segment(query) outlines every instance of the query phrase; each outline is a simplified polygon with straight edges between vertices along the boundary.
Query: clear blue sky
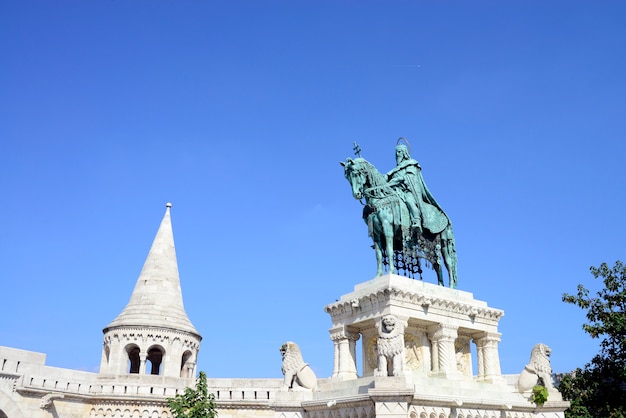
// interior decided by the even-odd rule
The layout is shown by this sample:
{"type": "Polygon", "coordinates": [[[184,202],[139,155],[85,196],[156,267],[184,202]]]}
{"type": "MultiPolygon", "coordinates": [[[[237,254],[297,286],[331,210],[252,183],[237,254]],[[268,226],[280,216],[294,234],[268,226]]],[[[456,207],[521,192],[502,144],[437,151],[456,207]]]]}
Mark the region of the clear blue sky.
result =
{"type": "MultiPolygon", "coordinates": [[[[376,265],[359,204],[353,197],[338,162],[352,155],[352,141],[359,141],[364,156],[384,172],[394,167],[394,143],[399,136],[408,138],[428,186],[454,223],[459,261],[459,288],[502,310],[500,355],[503,373],[521,372],[535,343],[544,342],[553,348],[552,368],[562,373],[584,365],[596,352],[599,344],[583,333],[584,312],[561,301],[562,292],[575,292],[578,283],[597,289],[588,267],[625,258],[626,3],[619,1],[222,1],[5,1],[0,2],[0,182],[2,189],[0,251],[1,300],[0,345],[48,353],[48,365],[94,371],[100,367],[102,329],[125,307],[169,200],[173,203],[172,218],[186,311],[203,338],[198,367],[212,377],[281,377],[279,346],[288,339],[299,343],[306,359],[321,378],[332,374],[333,348],[328,332],[331,322],[323,307],[374,276],[376,265]]],[[[436,282],[434,272],[426,271],[425,281],[436,282]]]]}

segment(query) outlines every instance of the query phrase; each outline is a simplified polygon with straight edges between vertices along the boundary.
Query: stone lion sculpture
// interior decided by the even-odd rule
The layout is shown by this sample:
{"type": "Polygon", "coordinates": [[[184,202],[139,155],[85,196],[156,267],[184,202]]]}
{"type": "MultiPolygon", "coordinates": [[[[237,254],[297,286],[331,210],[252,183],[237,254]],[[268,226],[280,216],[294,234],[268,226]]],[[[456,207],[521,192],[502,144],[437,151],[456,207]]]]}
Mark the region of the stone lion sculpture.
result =
{"type": "Polygon", "coordinates": [[[299,346],[294,342],[289,341],[283,344],[280,349],[282,360],[281,370],[284,375],[284,381],[281,390],[289,390],[308,389],[312,391],[317,391],[317,378],[315,374],[308,364],[304,362],[299,346]]]}
{"type": "Polygon", "coordinates": [[[533,387],[538,384],[540,378],[544,385],[549,391],[554,389],[552,381],[552,370],[550,362],[551,348],[544,344],[540,343],[534,346],[531,352],[530,362],[526,365],[524,369],[520,374],[518,380],[518,389],[520,393],[526,392],[532,390],[533,387]]]}
{"type": "Polygon", "coordinates": [[[392,315],[387,315],[382,318],[377,326],[379,335],[377,342],[377,346],[378,366],[374,372],[375,376],[400,376],[404,374],[406,360],[405,358],[404,327],[400,320],[392,315]],[[389,365],[393,366],[391,372],[389,370],[389,365]]]}

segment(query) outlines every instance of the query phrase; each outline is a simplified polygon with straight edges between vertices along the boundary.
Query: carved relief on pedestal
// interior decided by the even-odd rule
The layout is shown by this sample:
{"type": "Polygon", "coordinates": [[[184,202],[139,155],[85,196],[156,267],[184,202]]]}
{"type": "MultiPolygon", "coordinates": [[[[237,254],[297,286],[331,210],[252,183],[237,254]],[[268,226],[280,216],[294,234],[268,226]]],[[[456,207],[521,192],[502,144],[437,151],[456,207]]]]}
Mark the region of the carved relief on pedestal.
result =
{"type": "Polygon", "coordinates": [[[370,370],[376,370],[378,363],[377,346],[378,336],[373,336],[368,338],[365,342],[365,349],[367,366],[368,366],[370,370]]]}
{"type": "Polygon", "coordinates": [[[422,346],[420,341],[418,337],[414,335],[410,334],[405,334],[404,339],[405,343],[406,361],[406,366],[408,370],[416,371],[422,369],[423,365],[423,359],[422,346]]]}
{"type": "Polygon", "coordinates": [[[460,373],[464,376],[470,378],[472,377],[471,358],[470,337],[463,336],[459,336],[455,342],[456,362],[457,368],[460,373]]]}

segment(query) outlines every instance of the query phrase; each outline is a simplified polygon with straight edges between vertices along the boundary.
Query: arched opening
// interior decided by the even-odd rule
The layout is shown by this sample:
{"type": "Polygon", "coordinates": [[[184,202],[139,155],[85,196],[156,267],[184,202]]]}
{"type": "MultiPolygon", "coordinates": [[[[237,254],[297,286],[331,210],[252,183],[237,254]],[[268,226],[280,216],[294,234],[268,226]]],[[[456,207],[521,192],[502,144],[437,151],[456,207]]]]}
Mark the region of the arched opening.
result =
{"type": "Polygon", "coordinates": [[[184,353],[181,360],[180,377],[184,378],[188,378],[193,377],[193,366],[191,360],[192,356],[192,352],[188,350],[184,352],[184,353]]]}
{"type": "Polygon", "coordinates": [[[138,374],[140,369],[140,350],[138,346],[134,345],[128,345],[126,349],[128,356],[128,373],[134,374],[138,374]]]}
{"type": "Polygon", "coordinates": [[[1,409],[0,412],[0,418],[8,418],[8,417],[1,409]]]}
{"type": "Polygon", "coordinates": [[[161,365],[164,354],[163,348],[156,346],[152,346],[148,351],[147,361],[146,366],[146,372],[153,375],[159,375],[161,370],[161,365]]]}

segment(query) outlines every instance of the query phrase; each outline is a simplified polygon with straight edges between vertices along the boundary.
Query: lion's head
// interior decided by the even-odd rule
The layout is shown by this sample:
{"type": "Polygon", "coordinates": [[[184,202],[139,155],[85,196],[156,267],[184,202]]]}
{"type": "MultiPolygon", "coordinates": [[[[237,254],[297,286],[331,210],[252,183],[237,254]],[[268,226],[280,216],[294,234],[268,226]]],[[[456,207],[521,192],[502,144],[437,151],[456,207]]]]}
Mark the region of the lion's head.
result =
{"type": "Polygon", "coordinates": [[[551,374],[552,372],[550,361],[551,349],[546,345],[542,343],[537,343],[533,348],[531,352],[530,364],[536,372],[541,372],[551,374]]]}
{"type": "Polygon", "coordinates": [[[281,368],[283,375],[287,371],[289,371],[302,368],[305,363],[302,356],[301,351],[298,345],[294,342],[288,341],[283,344],[280,349],[281,355],[283,360],[281,368]]]}

